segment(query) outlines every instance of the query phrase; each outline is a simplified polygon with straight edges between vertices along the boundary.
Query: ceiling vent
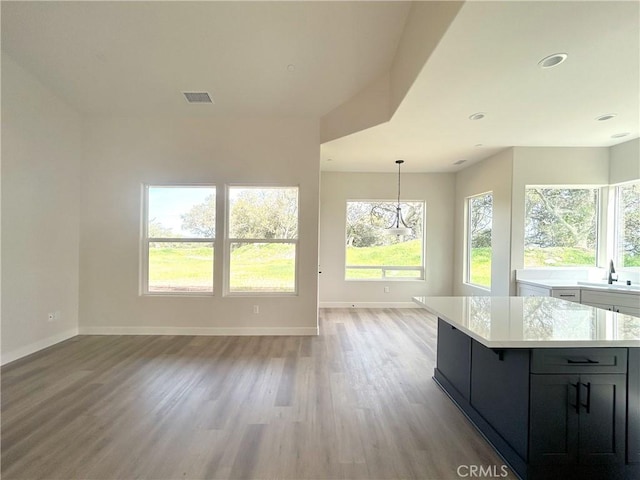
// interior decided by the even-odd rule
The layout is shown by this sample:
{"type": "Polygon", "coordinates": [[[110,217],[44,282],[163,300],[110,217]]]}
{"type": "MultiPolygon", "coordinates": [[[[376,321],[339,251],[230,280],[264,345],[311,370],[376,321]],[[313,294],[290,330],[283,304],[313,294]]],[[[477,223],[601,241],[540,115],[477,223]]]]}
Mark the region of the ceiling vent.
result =
{"type": "Polygon", "coordinates": [[[208,92],[182,92],[188,103],[207,103],[211,104],[213,102],[208,92]]]}

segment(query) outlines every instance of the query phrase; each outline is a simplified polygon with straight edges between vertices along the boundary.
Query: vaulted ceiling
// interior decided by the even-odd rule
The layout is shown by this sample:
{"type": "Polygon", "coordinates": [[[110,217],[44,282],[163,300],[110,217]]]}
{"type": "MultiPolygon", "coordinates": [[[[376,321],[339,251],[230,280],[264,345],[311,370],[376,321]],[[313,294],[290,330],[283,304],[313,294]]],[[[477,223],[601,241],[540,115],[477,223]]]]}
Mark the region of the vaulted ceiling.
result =
{"type": "Polygon", "coordinates": [[[638,2],[467,2],[452,8],[452,2],[149,2],[2,2],[2,50],[85,115],[258,116],[309,116],[321,119],[327,132],[321,150],[321,169],[347,171],[394,171],[394,159],[405,158],[406,171],[452,171],[460,168],[452,163],[466,159],[465,166],[509,146],[610,146],[639,136],[640,9],[638,2]],[[215,103],[208,105],[190,105],[183,99],[182,91],[209,91],[215,103]],[[567,60],[553,69],[539,69],[538,61],[552,53],[568,53],[567,60]],[[472,122],[468,116],[483,111],[486,118],[472,122]],[[597,115],[616,113],[608,121],[596,121],[597,115]],[[625,137],[611,138],[616,134],[629,132],[625,137]],[[412,71],[410,59],[419,64],[412,71]]]}

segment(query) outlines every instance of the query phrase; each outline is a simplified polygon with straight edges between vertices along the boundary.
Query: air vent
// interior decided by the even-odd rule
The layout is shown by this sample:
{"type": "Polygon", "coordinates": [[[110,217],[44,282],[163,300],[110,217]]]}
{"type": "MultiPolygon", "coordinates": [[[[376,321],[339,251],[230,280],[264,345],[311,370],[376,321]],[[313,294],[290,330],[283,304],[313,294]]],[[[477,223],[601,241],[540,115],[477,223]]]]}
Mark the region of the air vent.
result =
{"type": "Polygon", "coordinates": [[[188,103],[213,103],[213,102],[208,92],[183,92],[183,96],[184,95],[188,103]]]}

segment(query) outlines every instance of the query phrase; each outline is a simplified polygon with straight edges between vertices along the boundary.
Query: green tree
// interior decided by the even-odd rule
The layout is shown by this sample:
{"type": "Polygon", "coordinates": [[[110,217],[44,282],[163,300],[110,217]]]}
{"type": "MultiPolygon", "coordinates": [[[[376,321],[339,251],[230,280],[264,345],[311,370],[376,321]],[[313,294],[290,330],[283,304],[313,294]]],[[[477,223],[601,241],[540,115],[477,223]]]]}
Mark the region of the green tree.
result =
{"type": "Polygon", "coordinates": [[[298,204],[297,189],[289,188],[247,188],[240,190],[231,201],[230,210],[230,238],[277,239],[292,239],[297,238],[298,214],[298,204]]]}
{"type": "Polygon", "coordinates": [[[624,266],[640,266],[640,182],[632,185],[619,187],[619,221],[623,222],[622,231],[624,235],[620,235],[618,248],[624,257],[624,266]]]}
{"type": "Polygon", "coordinates": [[[207,238],[215,238],[215,195],[210,195],[205,198],[203,203],[194,206],[185,214],[181,215],[183,229],[189,231],[197,236],[207,238]]]}
{"type": "Polygon", "coordinates": [[[348,202],[347,209],[346,227],[347,233],[347,246],[362,247],[372,246],[376,243],[379,231],[385,227],[385,217],[384,212],[381,208],[379,203],[361,202],[348,202]]]}
{"type": "Polygon", "coordinates": [[[348,246],[357,247],[365,247],[389,245],[422,238],[423,204],[419,202],[405,202],[400,205],[404,221],[412,230],[411,234],[401,237],[390,235],[384,235],[384,230],[395,223],[396,204],[391,202],[354,202],[347,203],[346,231],[347,230],[346,242],[348,246]]]}
{"type": "Polygon", "coordinates": [[[526,192],[526,212],[525,245],[543,248],[550,247],[573,247],[587,250],[595,248],[596,239],[597,189],[537,188],[528,188],[526,192]]]}
{"type": "Polygon", "coordinates": [[[471,198],[469,213],[469,224],[471,240],[471,247],[476,248],[491,247],[493,200],[492,193],[480,196],[471,198]]]}
{"type": "Polygon", "coordinates": [[[151,238],[164,238],[173,237],[177,236],[172,232],[172,229],[164,226],[155,218],[154,218],[149,221],[148,228],[148,236],[151,238]]]}

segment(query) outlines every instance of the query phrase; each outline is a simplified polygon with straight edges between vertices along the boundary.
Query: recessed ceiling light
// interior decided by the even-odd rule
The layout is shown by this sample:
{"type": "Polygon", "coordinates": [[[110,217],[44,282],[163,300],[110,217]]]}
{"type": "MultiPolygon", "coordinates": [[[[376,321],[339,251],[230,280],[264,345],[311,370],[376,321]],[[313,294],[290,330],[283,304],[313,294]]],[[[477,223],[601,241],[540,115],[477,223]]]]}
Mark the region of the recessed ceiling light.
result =
{"type": "Polygon", "coordinates": [[[630,135],[630,132],[621,132],[623,133],[619,133],[612,135],[611,134],[611,138],[621,138],[630,135]]]}
{"type": "Polygon", "coordinates": [[[453,165],[460,165],[466,162],[468,160],[466,160],[462,159],[464,160],[459,160],[453,163],[453,165]]]}
{"type": "Polygon", "coordinates": [[[296,67],[294,64],[288,64],[290,65],[286,65],[288,66],[286,67],[289,72],[291,72],[295,71],[296,67]]]}
{"type": "Polygon", "coordinates": [[[468,117],[471,120],[480,120],[484,118],[485,118],[485,113],[481,112],[478,112],[473,114],[468,117]]]}
{"type": "Polygon", "coordinates": [[[567,59],[568,55],[565,53],[555,53],[544,58],[537,63],[539,67],[545,69],[554,67],[562,63],[567,59]]]}
{"type": "Polygon", "coordinates": [[[595,120],[600,121],[604,121],[609,120],[617,116],[615,115],[617,114],[611,113],[610,114],[606,114],[596,117],[595,120]]]}
{"type": "Polygon", "coordinates": [[[484,145],[480,143],[476,144],[473,146],[477,147],[481,147],[484,145]]]}
{"type": "Polygon", "coordinates": [[[327,158],[326,161],[329,162],[333,161],[333,159],[331,158],[327,158]]]}

